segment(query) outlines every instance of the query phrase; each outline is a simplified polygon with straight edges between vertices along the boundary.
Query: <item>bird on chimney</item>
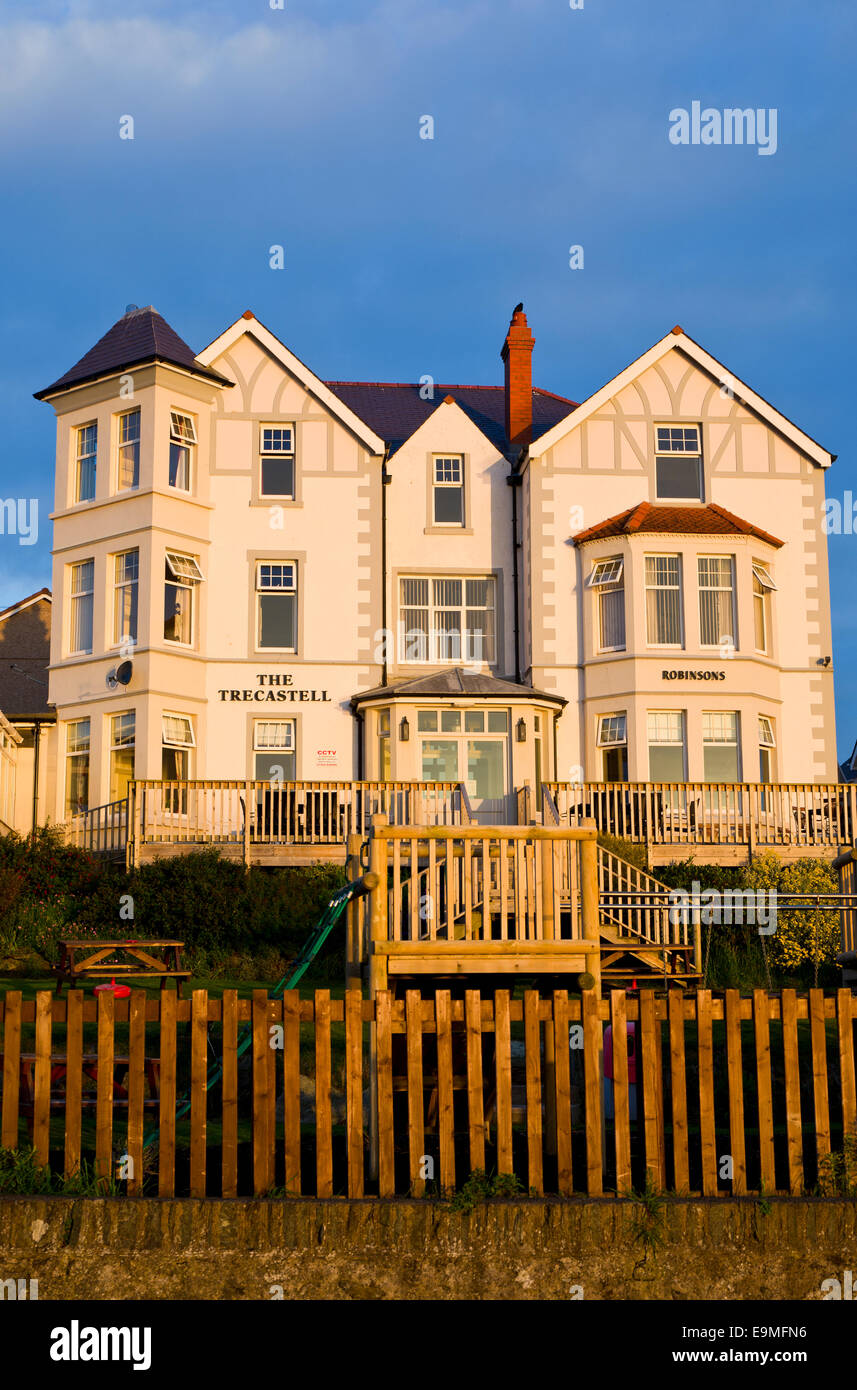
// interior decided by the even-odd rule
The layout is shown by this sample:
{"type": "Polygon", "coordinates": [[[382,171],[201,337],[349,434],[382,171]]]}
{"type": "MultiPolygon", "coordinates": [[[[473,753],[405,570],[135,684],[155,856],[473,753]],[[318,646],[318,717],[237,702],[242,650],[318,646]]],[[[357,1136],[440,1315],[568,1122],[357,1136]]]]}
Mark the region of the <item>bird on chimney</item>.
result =
{"type": "Polygon", "coordinates": [[[523,311],[524,306],[523,305],[523,301],[515,306],[513,311],[513,315],[523,311]]]}

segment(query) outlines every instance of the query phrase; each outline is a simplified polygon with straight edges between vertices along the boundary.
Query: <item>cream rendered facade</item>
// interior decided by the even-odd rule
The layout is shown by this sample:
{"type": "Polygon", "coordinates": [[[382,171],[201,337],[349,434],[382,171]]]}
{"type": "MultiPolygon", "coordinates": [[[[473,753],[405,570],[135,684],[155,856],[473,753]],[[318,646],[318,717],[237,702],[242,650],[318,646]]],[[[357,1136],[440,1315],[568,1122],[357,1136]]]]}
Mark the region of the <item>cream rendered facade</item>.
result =
{"type": "Polygon", "coordinates": [[[757,717],[769,717],[776,732],[775,780],[836,781],[830,626],[826,548],[820,523],[827,453],[731,377],[689,338],[674,332],[584,405],[569,409],[529,446],[502,447],[452,395],[440,399],[404,441],[385,439],[248,313],[191,361],[120,362],[91,378],[42,391],[58,416],[50,693],[59,725],[58,770],[49,816],[68,816],[70,743],[88,723],[89,806],[107,803],[122,787],[116,716],[134,713],[134,776],[161,780],[169,716],[190,732],[183,775],[201,779],[252,779],[276,752],[294,780],[421,779],[443,767],[467,780],[469,759],[488,758],[507,796],[527,780],[601,777],[600,716],[625,713],[629,779],[649,778],[649,712],[684,711],[687,778],[702,779],[702,715],[721,710],[739,714],[741,777],[758,780],[757,717]],[[776,537],[777,545],[747,534],[624,534],[575,542],[575,536],[642,502],[656,503],[653,428],[687,421],[700,428],[705,487],[696,507],[715,503],[776,537]],[[461,606],[482,604],[479,650],[408,646],[410,604],[451,577],[461,606]],[[737,623],[734,655],[701,646],[693,579],[699,555],[732,556],[737,623]],[[663,651],[648,644],[643,581],[646,554],[680,554],[684,580],[682,646],[663,651]],[[594,560],[624,559],[625,650],[599,651],[595,593],[588,584],[594,560]],[[263,428],[292,430],[293,496],[275,496],[260,487],[263,428]],[[260,615],[271,584],[291,585],[293,627],[282,647],[260,646],[260,615]],[[458,459],[463,502],[460,522],[437,525],[433,505],[437,459],[458,459]],[[192,607],[192,630],[166,638],[165,589],[175,564],[198,568],[180,599],[192,607]],[[136,631],[130,644],[117,617],[117,557],[137,551],[136,631]],[[773,581],[768,652],[753,650],[753,564],[768,564],[773,581]],[[138,486],[119,488],[122,418],[139,409],[138,486]],[[192,421],[189,487],[170,485],[176,417],[192,421]],[[77,502],[82,431],[96,425],[95,496],[77,502]],[[79,650],[79,586],[91,576],[91,650],[79,650]],[[716,682],[664,679],[665,669],[723,670],[716,682]],[[129,685],[117,685],[109,676],[127,656],[134,661],[129,685]],[[463,670],[460,689],[430,680],[463,670]]]}
{"type": "Polygon", "coordinates": [[[530,658],[523,677],[544,690],[561,690],[571,704],[559,727],[559,778],[601,780],[603,769],[597,738],[601,716],[627,714],[628,779],[649,781],[648,714],[680,711],[685,727],[685,778],[704,780],[703,714],[738,713],[738,780],[759,781],[758,718],[769,718],[776,739],[770,779],[783,782],[837,781],[828,564],[823,527],[824,471],[834,459],[678,330],[532,446],[524,468],[524,647],[530,658]],[[682,511],[713,503],[775,535],[776,546],[754,536],[643,532],[568,543],[600,522],[646,501],[657,505],[653,441],[658,424],[700,427],[703,481],[701,501],[683,500],[682,511]],[[679,555],[682,584],[683,631],[677,647],[649,642],[644,586],[645,556],[679,555]],[[734,643],[702,645],[697,579],[699,556],[730,557],[734,566],[734,643]],[[624,560],[626,640],[622,651],[600,650],[596,593],[589,584],[596,561],[614,557],[624,560]],[[777,587],[771,594],[767,651],[755,650],[752,563],[766,566],[777,587]],[[700,672],[695,679],[673,673],[700,672]]]}

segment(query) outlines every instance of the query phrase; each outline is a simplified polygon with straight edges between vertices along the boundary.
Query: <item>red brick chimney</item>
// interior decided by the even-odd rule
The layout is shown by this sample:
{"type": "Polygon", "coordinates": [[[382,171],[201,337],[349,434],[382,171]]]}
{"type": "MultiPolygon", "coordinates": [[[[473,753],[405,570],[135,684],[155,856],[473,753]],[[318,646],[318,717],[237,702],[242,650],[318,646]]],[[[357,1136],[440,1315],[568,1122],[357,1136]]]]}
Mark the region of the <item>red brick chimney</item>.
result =
{"type": "Polygon", "coordinates": [[[501,353],[505,368],[505,417],[506,435],[510,444],[521,446],[530,444],[532,436],[532,355],[535,339],[531,336],[523,306],[519,304],[514,311],[501,353]]]}

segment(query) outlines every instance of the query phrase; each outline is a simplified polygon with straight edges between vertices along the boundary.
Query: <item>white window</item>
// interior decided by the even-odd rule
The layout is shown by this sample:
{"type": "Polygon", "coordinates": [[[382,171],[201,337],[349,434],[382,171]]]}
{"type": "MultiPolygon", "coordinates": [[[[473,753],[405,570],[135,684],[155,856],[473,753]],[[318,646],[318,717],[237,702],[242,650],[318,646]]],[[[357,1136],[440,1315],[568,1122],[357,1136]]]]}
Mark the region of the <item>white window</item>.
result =
{"type": "Polygon", "coordinates": [[[68,723],[66,727],[66,815],[73,815],[84,812],[88,809],[90,753],[90,720],[86,718],[68,723]]]}
{"type": "Polygon", "coordinates": [[[464,526],[464,518],[463,456],[446,456],[433,458],[433,523],[437,525],[464,526]]]}
{"type": "Polygon", "coordinates": [[[189,492],[191,488],[193,449],[197,442],[195,423],[191,416],[175,410],[170,411],[170,421],[169,486],[181,491],[189,492]]]}
{"type": "Polygon", "coordinates": [[[698,556],[698,567],[700,640],[703,646],[719,646],[726,641],[737,646],[735,634],[734,593],[734,566],[732,557],[714,556],[698,556]]]}
{"type": "Polygon", "coordinates": [[[297,565],[293,562],[262,561],[256,567],[257,621],[257,648],[262,649],[297,651],[297,565]]]}
{"type": "Polygon", "coordinates": [[[655,446],[656,462],[656,494],[659,499],[703,500],[703,476],[699,426],[693,425],[657,425],[655,446]]]}
{"type": "Polygon", "coordinates": [[[624,563],[620,557],[596,562],[588,584],[597,591],[599,643],[600,650],[623,650],[625,646],[625,612],[623,571],[624,563]]]}
{"type": "Polygon", "coordinates": [[[295,498],[295,458],[294,429],[292,425],[279,425],[261,424],[260,429],[260,478],[259,487],[260,495],[290,499],[295,498]]]}
{"type": "Polygon", "coordinates": [[[760,781],[764,783],[770,783],[774,781],[774,762],[776,742],[773,722],[770,717],[763,715],[758,715],[758,722],[759,762],[760,766],[760,781]]]}
{"type": "Polygon", "coordinates": [[[770,618],[771,600],[770,595],[776,588],[766,565],[761,562],[754,561],[752,565],[753,581],[754,627],[755,649],[762,653],[768,653],[770,640],[770,618]]]}
{"type": "Polygon", "coordinates": [[[681,647],[682,643],[682,610],[680,557],[676,555],[650,555],[645,557],[646,610],[647,616],[647,642],[652,645],[681,647]]]}
{"type": "Polygon", "coordinates": [[[737,712],[719,711],[715,712],[703,712],[702,718],[703,732],[703,780],[713,782],[736,782],[740,780],[739,735],[739,717],[737,712]]]}
{"type": "Polygon", "coordinates": [[[139,408],[119,416],[118,432],[117,488],[121,490],[139,487],[140,441],[140,412],[139,408]]]}
{"type": "Polygon", "coordinates": [[[137,642],[139,558],[139,553],[137,549],[114,556],[114,609],[113,640],[114,644],[122,644],[126,642],[137,642]]]}
{"type": "Polygon", "coordinates": [[[135,713],[131,711],[112,716],[110,722],[110,801],[118,800],[127,796],[129,782],[134,779],[135,747],[135,713]]]}
{"type": "Polygon", "coordinates": [[[187,781],[190,774],[190,750],[195,747],[195,740],[192,717],[186,715],[164,712],[162,716],[162,779],[168,781],[187,781]]]}
{"type": "Polygon", "coordinates": [[[254,775],[255,780],[276,781],[295,781],[295,720],[279,721],[254,720],[253,729],[254,775]]]}
{"type": "Polygon", "coordinates": [[[598,736],[598,747],[611,747],[625,744],[627,740],[626,731],[626,713],[603,715],[599,717],[598,736]]]}
{"type": "Polygon", "coordinates": [[[91,423],[77,429],[75,501],[91,500],[95,497],[96,483],[97,423],[91,423]]]}
{"type": "Polygon", "coordinates": [[[493,578],[448,577],[431,579],[414,577],[400,579],[400,620],[399,624],[401,660],[411,662],[493,662],[495,658],[495,599],[493,578]]]}
{"type": "Polygon", "coordinates": [[[685,780],[685,722],[684,711],[655,711],[648,713],[647,720],[649,755],[649,780],[655,782],[681,782],[685,780]]]}
{"type": "Polygon", "coordinates": [[[192,644],[194,633],[194,617],[195,587],[203,578],[198,562],[194,557],[166,551],[165,564],[164,640],[188,646],[192,644]]]}
{"type": "Polygon", "coordinates": [[[92,653],[93,646],[94,559],[89,559],[70,566],[70,631],[69,650],[70,654],[92,653]]]}
{"type": "Polygon", "coordinates": [[[626,712],[598,716],[597,746],[602,749],[602,774],[605,782],[627,781],[627,723],[626,712]]]}

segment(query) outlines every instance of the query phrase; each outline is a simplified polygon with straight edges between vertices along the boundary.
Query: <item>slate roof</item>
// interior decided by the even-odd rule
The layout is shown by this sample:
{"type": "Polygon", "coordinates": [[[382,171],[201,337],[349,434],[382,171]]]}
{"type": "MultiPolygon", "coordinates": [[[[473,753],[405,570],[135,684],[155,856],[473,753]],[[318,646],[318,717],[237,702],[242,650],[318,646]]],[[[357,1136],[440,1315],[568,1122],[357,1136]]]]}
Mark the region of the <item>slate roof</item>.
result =
{"type": "MultiPolygon", "coordinates": [[[[517,456],[519,446],[509,446],[505,433],[505,391],[503,386],[478,386],[435,383],[433,400],[421,399],[419,384],[402,383],[327,381],[326,385],[357,415],[389,444],[391,455],[415,432],[444,400],[450,394],[472,421],[491,441],[500,453],[517,456]]],[[[532,392],[533,410],[533,441],[539,437],[578,407],[576,402],[535,387],[532,392]]]]}
{"type": "Polygon", "coordinates": [[[57,391],[155,360],[177,365],[220,384],[233,385],[227,378],[199,363],[191,349],[152,306],[128,310],[76,364],[49,386],[35,393],[35,398],[40,400],[57,391]]]}
{"type": "Polygon", "coordinates": [[[714,503],[699,507],[653,505],[644,501],[627,510],[576,534],[573,538],[575,544],[617,536],[650,533],[681,535],[751,535],[779,549],[784,542],[714,503]]]}
{"type": "Polygon", "coordinates": [[[352,706],[381,697],[398,698],[449,697],[472,696],[489,699],[545,699],[563,706],[568,703],[565,698],[554,693],[542,692],[531,687],[508,680],[467,671],[462,668],[451,669],[397,681],[387,686],[379,686],[355,694],[351,700],[352,706]]]}

